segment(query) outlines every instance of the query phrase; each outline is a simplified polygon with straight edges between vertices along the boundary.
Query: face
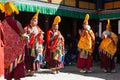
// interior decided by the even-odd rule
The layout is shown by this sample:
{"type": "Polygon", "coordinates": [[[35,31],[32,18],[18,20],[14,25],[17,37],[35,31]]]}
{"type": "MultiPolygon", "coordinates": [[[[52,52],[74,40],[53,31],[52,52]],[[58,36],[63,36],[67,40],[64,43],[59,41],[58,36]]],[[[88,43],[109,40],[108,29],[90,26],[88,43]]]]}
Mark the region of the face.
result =
{"type": "Polygon", "coordinates": [[[30,23],[32,26],[36,26],[38,24],[38,20],[36,19],[31,19],[30,23]]]}
{"type": "Polygon", "coordinates": [[[59,26],[57,25],[53,25],[53,28],[56,32],[59,28],[59,26]]]}
{"type": "Polygon", "coordinates": [[[84,29],[86,29],[86,25],[88,25],[84,23],[83,26],[84,29]]]}

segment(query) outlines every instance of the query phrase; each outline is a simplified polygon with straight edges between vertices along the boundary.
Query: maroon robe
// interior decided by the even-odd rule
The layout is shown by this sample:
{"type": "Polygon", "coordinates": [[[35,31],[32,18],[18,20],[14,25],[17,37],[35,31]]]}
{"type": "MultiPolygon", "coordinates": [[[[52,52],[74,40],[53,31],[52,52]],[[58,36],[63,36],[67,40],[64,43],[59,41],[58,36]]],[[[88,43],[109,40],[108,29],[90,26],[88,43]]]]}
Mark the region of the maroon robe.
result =
{"type": "Polygon", "coordinates": [[[83,69],[90,69],[92,66],[92,56],[91,55],[87,55],[89,56],[85,59],[86,58],[81,58],[80,55],[81,53],[78,54],[77,66],[78,68],[83,69]]]}
{"type": "Polygon", "coordinates": [[[114,58],[108,57],[107,54],[103,53],[99,54],[101,55],[101,68],[104,69],[109,70],[107,71],[111,70],[114,70],[115,69],[115,65],[114,58]]]}
{"type": "MultiPolygon", "coordinates": [[[[12,79],[12,78],[15,78],[15,79],[22,78],[22,77],[25,77],[25,64],[24,64],[24,48],[23,51],[21,51],[22,53],[21,54],[22,55],[21,62],[20,63],[17,63],[16,67],[14,63],[14,67],[13,67],[14,69],[10,72],[10,68],[7,68],[5,69],[5,77],[6,79],[12,79]]],[[[18,27],[17,27],[17,20],[11,18],[7,18],[6,21],[8,23],[8,25],[10,25],[11,28],[15,31],[16,34],[20,35],[20,30],[18,29],[18,27]]],[[[14,54],[14,56],[16,55],[21,55],[16,53],[16,54],[14,54]]],[[[7,26],[4,24],[4,21],[3,21],[4,26],[7,26]]],[[[15,62],[16,60],[12,61],[15,62]]],[[[17,46],[17,45],[14,45],[14,46],[17,46]]],[[[7,45],[6,45],[7,48],[7,45]]],[[[22,50],[22,47],[21,50],[22,50]]],[[[17,59],[17,57],[16,58],[17,59]]],[[[7,34],[6,34],[7,35],[7,34]]],[[[11,39],[10,39],[11,40],[11,39]]],[[[12,44],[12,43],[11,43],[12,44]]],[[[21,46],[22,46],[22,45],[21,46]]],[[[24,46],[23,47],[24,47],[24,46]]],[[[16,49],[17,49],[17,48],[16,49]]],[[[17,50],[16,50],[17,51],[17,50]]],[[[19,52],[19,51],[18,51],[19,52]]],[[[11,56],[12,56],[12,55],[11,56]]],[[[15,58],[15,57],[14,57],[15,58]]],[[[9,61],[9,60],[8,60],[9,61]]],[[[9,65],[8,66],[9,66],[9,65]]]]}

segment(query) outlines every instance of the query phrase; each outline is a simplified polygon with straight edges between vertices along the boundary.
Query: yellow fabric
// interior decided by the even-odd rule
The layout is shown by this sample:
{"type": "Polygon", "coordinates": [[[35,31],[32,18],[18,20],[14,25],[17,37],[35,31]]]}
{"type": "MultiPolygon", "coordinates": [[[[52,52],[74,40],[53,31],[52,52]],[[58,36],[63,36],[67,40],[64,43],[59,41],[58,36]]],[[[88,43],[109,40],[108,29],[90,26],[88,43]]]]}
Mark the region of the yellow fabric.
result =
{"type": "Polygon", "coordinates": [[[60,16],[56,16],[54,20],[53,24],[58,25],[59,22],[61,22],[61,17],[60,16]]]}
{"type": "Polygon", "coordinates": [[[19,11],[15,5],[11,2],[7,2],[7,4],[6,2],[4,6],[5,10],[5,15],[7,15],[5,16],[10,15],[15,12],[17,14],[19,14],[19,11]]]}
{"type": "Polygon", "coordinates": [[[10,66],[10,73],[12,71],[13,67],[13,62],[10,66]]]}
{"type": "Polygon", "coordinates": [[[106,26],[106,30],[112,27],[110,25],[110,20],[108,18],[108,22],[106,26]]]}
{"type": "Polygon", "coordinates": [[[37,19],[38,21],[38,15],[40,12],[40,10],[37,10],[36,14],[33,16],[33,19],[37,19]]]}
{"type": "Polygon", "coordinates": [[[78,43],[78,48],[82,49],[87,50],[88,52],[93,52],[93,42],[95,40],[95,37],[94,34],[92,30],[90,30],[90,32],[88,33],[88,31],[87,30],[85,31],[85,35],[80,37],[80,39],[78,43]],[[91,34],[91,36],[90,35],[91,34]],[[92,38],[91,37],[92,36],[92,38]],[[90,34],[89,34],[90,33],[90,34]]]}
{"type": "Polygon", "coordinates": [[[88,23],[89,17],[89,14],[86,14],[85,18],[83,23],[89,24],[88,23]]]}
{"type": "Polygon", "coordinates": [[[112,32],[111,32],[111,37],[113,39],[113,41],[110,38],[103,39],[101,43],[100,46],[99,45],[100,49],[102,49],[108,52],[110,55],[114,55],[117,49],[116,44],[117,44],[118,38],[117,38],[117,35],[112,32]],[[114,41],[114,42],[113,42],[114,41]]]}
{"type": "Polygon", "coordinates": [[[2,13],[5,11],[4,6],[2,2],[0,2],[0,9],[2,13]]]}

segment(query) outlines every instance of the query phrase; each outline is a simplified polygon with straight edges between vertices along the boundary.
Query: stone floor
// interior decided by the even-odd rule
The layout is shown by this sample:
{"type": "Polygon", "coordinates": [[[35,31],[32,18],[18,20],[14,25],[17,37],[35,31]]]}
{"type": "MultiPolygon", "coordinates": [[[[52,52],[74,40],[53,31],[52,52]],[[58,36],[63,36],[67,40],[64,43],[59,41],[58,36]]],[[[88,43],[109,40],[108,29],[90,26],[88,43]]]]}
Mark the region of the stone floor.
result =
{"type": "Polygon", "coordinates": [[[37,72],[36,72],[34,76],[30,77],[30,76],[20,79],[23,80],[120,80],[120,64],[116,64],[116,71],[118,72],[114,73],[103,73],[100,68],[99,65],[100,64],[94,64],[92,70],[94,72],[90,73],[80,73],[78,68],[75,67],[75,65],[73,66],[74,65],[70,66],[72,65],[66,66],[65,67],[65,68],[60,70],[60,73],[58,74],[51,74],[49,69],[41,69],[37,72]]]}

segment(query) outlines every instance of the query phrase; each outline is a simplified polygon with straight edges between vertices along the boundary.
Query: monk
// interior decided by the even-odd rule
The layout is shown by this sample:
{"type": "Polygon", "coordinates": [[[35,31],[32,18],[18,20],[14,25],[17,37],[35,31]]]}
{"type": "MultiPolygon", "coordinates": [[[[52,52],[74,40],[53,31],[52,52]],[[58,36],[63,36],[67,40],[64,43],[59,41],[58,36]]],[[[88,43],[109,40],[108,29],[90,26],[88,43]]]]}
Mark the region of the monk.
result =
{"type": "Polygon", "coordinates": [[[88,23],[89,18],[89,14],[86,14],[83,24],[83,29],[79,30],[80,38],[79,42],[78,43],[78,47],[80,50],[79,54],[78,55],[77,67],[79,68],[81,73],[87,72],[91,72],[92,62],[92,55],[94,47],[95,37],[95,36],[89,24],[88,23]]]}
{"type": "Polygon", "coordinates": [[[111,28],[110,21],[108,18],[108,24],[106,25],[106,29],[102,34],[102,41],[99,47],[100,48],[101,62],[101,68],[102,68],[104,72],[116,72],[115,69],[115,67],[114,56],[117,49],[117,44],[118,38],[116,34],[111,31],[111,28]]]}

